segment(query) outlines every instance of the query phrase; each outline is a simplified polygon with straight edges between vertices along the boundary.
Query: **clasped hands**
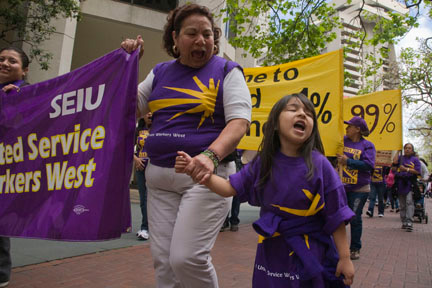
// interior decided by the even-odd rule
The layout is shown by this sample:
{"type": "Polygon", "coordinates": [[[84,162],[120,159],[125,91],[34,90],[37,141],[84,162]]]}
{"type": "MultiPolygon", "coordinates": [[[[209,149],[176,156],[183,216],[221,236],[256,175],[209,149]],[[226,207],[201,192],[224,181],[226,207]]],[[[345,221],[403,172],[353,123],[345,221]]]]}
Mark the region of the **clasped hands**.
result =
{"type": "Polygon", "coordinates": [[[410,168],[403,165],[402,164],[399,168],[401,172],[409,172],[410,168]]]}
{"type": "Polygon", "coordinates": [[[343,166],[347,165],[347,163],[348,157],[344,154],[336,154],[339,165],[345,165],[343,166]]]}
{"type": "Polygon", "coordinates": [[[198,154],[197,156],[193,157],[182,151],[178,151],[174,168],[176,173],[184,173],[188,175],[196,182],[200,184],[204,184],[210,177],[213,173],[214,169],[214,165],[212,160],[208,157],[202,154],[198,154]]]}

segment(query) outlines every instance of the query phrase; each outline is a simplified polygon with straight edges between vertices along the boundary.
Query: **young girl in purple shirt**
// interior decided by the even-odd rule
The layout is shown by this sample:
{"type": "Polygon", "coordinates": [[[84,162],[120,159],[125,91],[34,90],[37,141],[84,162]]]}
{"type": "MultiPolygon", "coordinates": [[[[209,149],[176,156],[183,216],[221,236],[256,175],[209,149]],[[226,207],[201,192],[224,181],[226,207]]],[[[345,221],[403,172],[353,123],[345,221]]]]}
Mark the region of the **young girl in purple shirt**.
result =
{"type": "MultiPolygon", "coordinates": [[[[346,195],[342,184],[337,174],[325,156],[317,125],[317,119],[313,104],[303,94],[294,94],[283,97],[275,104],[264,127],[264,136],[257,155],[254,160],[227,180],[214,174],[209,175],[199,182],[221,196],[228,197],[237,195],[242,202],[248,201],[252,205],[261,207],[260,218],[253,225],[259,237],[253,277],[253,287],[344,287],[353,283],[354,268],[350,258],[345,226],[354,215],[347,205],[346,195]]],[[[194,177],[189,168],[190,156],[184,152],[178,152],[175,166],[176,172],[185,173],[194,177]]]]}

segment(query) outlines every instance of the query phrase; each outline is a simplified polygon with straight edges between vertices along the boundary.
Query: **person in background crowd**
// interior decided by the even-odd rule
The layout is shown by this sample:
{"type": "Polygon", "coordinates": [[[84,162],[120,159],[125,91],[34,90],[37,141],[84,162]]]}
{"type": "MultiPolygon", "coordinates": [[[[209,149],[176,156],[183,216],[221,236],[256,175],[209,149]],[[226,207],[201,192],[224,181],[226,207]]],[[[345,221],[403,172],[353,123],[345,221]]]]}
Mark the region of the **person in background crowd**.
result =
{"type": "Polygon", "coordinates": [[[421,181],[425,183],[427,182],[429,177],[429,173],[428,166],[426,160],[420,157],[419,159],[420,161],[421,166],[421,170],[420,181],[421,181]]]}
{"type": "Polygon", "coordinates": [[[397,214],[399,211],[399,203],[397,195],[397,191],[395,183],[395,173],[390,168],[388,175],[386,175],[386,186],[388,198],[390,202],[391,206],[390,212],[394,212],[394,210],[397,214]]]}
{"type": "Polygon", "coordinates": [[[426,197],[432,197],[432,173],[431,173],[428,178],[426,192],[426,197]]]}
{"type": "MultiPolygon", "coordinates": [[[[345,226],[354,215],[347,205],[346,195],[339,176],[324,155],[324,150],[318,130],[316,114],[312,102],[302,94],[293,94],[281,98],[272,108],[263,131],[264,136],[257,157],[239,172],[230,176],[229,180],[213,175],[208,179],[200,182],[222,197],[238,196],[242,202],[247,201],[252,205],[261,207],[259,219],[252,224],[259,236],[252,285],[255,288],[270,287],[345,287],[352,284],[354,276],[354,268],[350,258],[345,226]],[[282,277],[272,276],[277,271],[282,277]]],[[[192,175],[188,169],[191,159],[187,153],[179,151],[175,167],[177,172],[192,175]]]]}
{"type": "MultiPolygon", "coordinates": [[[[138,115],[145,115],[148,111],[152,111],[152,129],[146,140],[146,150],[150,159],[146,171],[148,195],[148,216],[150,235],[150,245],[154,263],[157,287],[170,287],[207,288],[218,287],[217,275],[211,260],[210,252],[230,207],[231,198],[227,199],[213,193],[207,188],[194,182],[189,176],[175,173],[174,166],[178,149],[184,150],[193,157],[189,167],[195,179],[203,180],[208,179],[213,172],[225,178],[236,172],[234,159],[226,157],[234,152],[239,142],[249,127],[252,107],[250,93],[245,81],[241,66],[236,63],[217,56],[221,31],[214,23],[213,16],[207,7],[194,4],[185,4],[169,12],[163,34],[163,45],[168,54],[176,59],[155,66],[138,88],[138,115]]],[[[143,40],[139,35],[135,40],[127,39],[121,44],[128,53],[140,47],[143,52],[143,40]]]]}
{"type": "Polygon", "coordinates": [[[374,144],[362,137],[369,135],[369,130],[366,121],[360,117],[356,116],[347,121],[343,122],[348,125],[346,129],[346,134],[344,138],[344,155],[337,154],[339,165],[343,165],[343,172],[342,181],[347,192],[348,204],[356,216],[351,222],[351,241],[350,248],[352,261],[360,258],[362,227],[362,211],[370,191],[371,173],[375,164],[375,158],[376,152],[374,144]]]}
{"type": "MultiPolygon", "coordinates": [[[[24,80],[28,71],[29,59],[25,53],[21,49],[14,47],[8,47],[0,50],[0,89],[6,93],[11,93],[11,91],[19,91],[19,88],[29,84],[24,80]]],[[[8,286],[10,280],[11,268],[10,242],[10,238],[6,237],[0,237],[0,287],[4,287],[8,286]]]]}
{"type": "Polygon", "coordinates": [[[335,170],[338,171],[338,160],[336,156],[327,156],[327,158],[335,170]]]}
{"type": "Polygon", "coordinates": [[[134,161],[137,181],[140,199],[140,206],[141,210],[142,218],[140,229],[136,234],[138,240],[149,240],[149,233],[147,213],[147,192],[145,174],[145,169],[148,163],[148,157],[144,146],[146,138],[149,134],[149,130],[151,125],[151,111],[144,116],[144,117],[139,120],[137,129],[136,130],[135,140],[136,146],[136,152],[134,155],[134,161]]]}
{"type": "Polygon", "coordinates": [[[416,199],[415,202],[416,207],[420,207],[418,208],[424,207],[424,198],[426,197],[427,193],[427,184],[429,176],[429,174],[428,167],[426,162],[423,158],[419,157],[418,157],[420,161],[421,167],[421,173],[418,177],[418,185],[421,194],[419,199],[416,199]]]}
{"type": "MultiPolygon", "coordinates": [[[[237,232],[239,228],[238,226],[240,222],[239,216],[240,208],[240,202],[238,198],[239,197],[233,196],[232,203],[230,211],[225,220],[225,221],[220,230],[220,232],[224,232],[226,229],[230,228],[230,231],[235,232],[237,232]]],[[[242,150],[236,150],[236,156],[235,160],[236,168],[236,172],[240,171],[243,166],[241,159],[242,150]]]]}
{"type": "Polygon", "coordinates": [[[417,185],[417,175],[420,175],[421,165],[419,159],[415,155],[414,146],[410,143],[405,143],[404,148],[403,156],[397,155],[393,158],[392,170],[397,173],[395,175],[396,182],[400,208],[400,216],[402,224],[401,228],[409,232],[413,231],[414,202],[414,197],[413,185],[417,185]]]}
{"type": "Polygon", "coordinates": [[[371,183],[371,190],[369,196],[369,205],[368,209],[366,213],[369,217],[373,217],[375,204],[377,198],[378,196],[378,217],[383,217],[384,215],[385,204],[384,203],[384,198],[386,187],[385,181],[385,176],[388,171],[387,167],[384,167],[380,165],[376,165],[372,174],[371,183]]]}

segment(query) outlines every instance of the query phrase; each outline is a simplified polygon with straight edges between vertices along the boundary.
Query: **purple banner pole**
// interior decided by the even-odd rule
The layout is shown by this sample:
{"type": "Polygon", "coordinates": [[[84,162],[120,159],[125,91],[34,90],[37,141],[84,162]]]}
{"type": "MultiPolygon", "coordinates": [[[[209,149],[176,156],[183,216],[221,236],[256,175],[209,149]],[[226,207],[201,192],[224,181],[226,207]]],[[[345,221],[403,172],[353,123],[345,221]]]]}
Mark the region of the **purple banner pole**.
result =
{"type": "Polygon", "coordinates": [[[67,74],[5,94],[0,91],[0,235],[4,236],[79,241],[107,240],[120,237],[122,232],[127,232],[131,225],[131,217],[129,195],[129,183],[132,166],[138,69],[138,53],[128,54],[122,49],[118,49],[90,63],[67,74]]]}

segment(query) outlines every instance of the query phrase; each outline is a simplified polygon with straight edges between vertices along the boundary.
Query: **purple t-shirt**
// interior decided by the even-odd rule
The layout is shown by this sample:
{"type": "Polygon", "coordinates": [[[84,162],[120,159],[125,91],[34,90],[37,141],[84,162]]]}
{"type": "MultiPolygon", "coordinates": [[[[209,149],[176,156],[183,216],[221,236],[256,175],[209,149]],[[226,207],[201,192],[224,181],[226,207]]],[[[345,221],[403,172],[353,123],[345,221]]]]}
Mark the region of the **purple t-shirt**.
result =
{"type": "MultiPolygon", "coordinates": [[[[375,167],[375,158],[376,152],[375,147],[373,143],[367,140],[362,137],[359,142],[354,142],[350,140],[346,135],[344,138],[344,153],[347,157],[351,159],[364,161],[366,163],[371,167],[375,167]]],[[[343,170],[343,174],[342,181],[344,184],[346,191],[354,191],[365,185],[370,184],[371,180],[371,170],[363,171],[356,169],[352,169],[345,166],[343,170]]]]}
{"type": "Polygon", "coordinates": [[[153,81],[152,92],[148,100],[148,105],[152,115],[152,129],[146,141],[146,149],[152,164],[163,167],[174,167],[175,159],[177,151],[184,151],[193,157],[205,150],[219,135],[226,126],[223,103],[223,84],[225,76],[235,67],[240,67],[237,63],[229,61],[217,56],[213,56],[206,65],[200,68],[193,68],[186,66],[175,60],[156,65],[153,71],[155,76],[153,81]]]}
{"type": "Polygon", "coordinates": [[[331,235],[340,224],[349,221],[354,215],[347,205],[346,194],[337,173],[326,158],[318,152],[314,151],[312,156],[315,167],[314,176],[309,182],[304,176],[309,172],[303,157],[289,157],[279,152],[275,155],[272,170],[272,178],[261,188],[257,186],[259,180],[260,160],[253,161],[247,165],[239,172],[230,176],[230,182],[242,202],[248,201],[252,206],[261,206],[260,219],[254,223],[254,228],[259,234],[259,240],[253,278],[253,287],[319,287],[319,283],[332,283],[330,287],[344,287],[342,282],[334,276],[338,257],[332,240],[331,235]]]}
{"type": "Polygon", "coordinates": [[[149,130],[147,129],[143,129],[138,132],[137,143],[136,142],[137,152],[136,154],[139,158],[144,160],[144,165],[147,166],[148,160],[149,159],[146,151],[145,146],[146,138],[147,138],[149,134],[149,130]]]}
{"type": "Polygon", "coordinates": [[[372,174],[371,182],[376,183],[380,183],[384,184],[384,171],[383,166],[377,165],[376,165],[372,174]]]}
{"type": "MultiPolygon", "coordinates": [[[[398,194],[405,195],[409,193],[412,189],[411,188],[411,179],[416,177],[413,174],[409,172],[401,172],[399,171],[395,174],[396,176],[398,188],[398,194]]],[[[398,164],[416,170],[419,174],[421,170],[421,165],[419,159],[416,157],[412,155],[413,156],[407,156],[403,155],[405,156],[399,157],[398,164]]]]}

